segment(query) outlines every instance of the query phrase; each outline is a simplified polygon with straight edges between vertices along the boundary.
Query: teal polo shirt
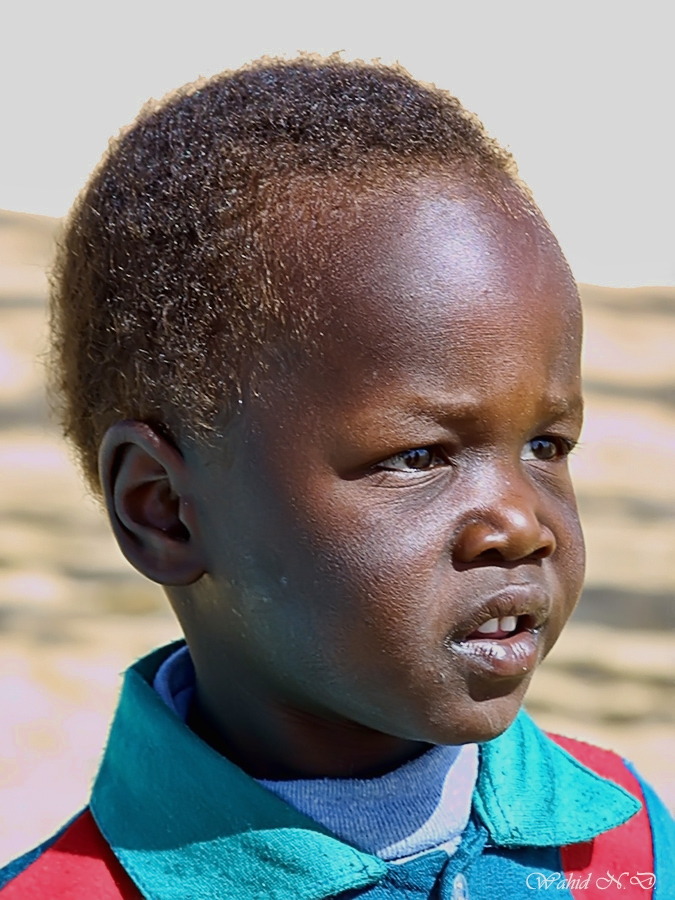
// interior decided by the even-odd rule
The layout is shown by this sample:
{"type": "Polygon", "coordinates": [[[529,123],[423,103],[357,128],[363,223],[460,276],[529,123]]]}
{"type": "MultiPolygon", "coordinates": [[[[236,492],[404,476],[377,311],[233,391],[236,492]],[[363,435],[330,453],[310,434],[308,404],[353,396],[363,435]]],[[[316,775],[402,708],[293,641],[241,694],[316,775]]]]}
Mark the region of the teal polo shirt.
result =
{"type": "MultiPolygon", "coordinates": [[[[100,829],[116,855],[146,897],[161,900],[207,897],[217,900],[253,900],[264,895],[271,900],[315,900],[386,884],[416,869],[390,865],[339,840],[320,825],[286,804],[201,740],[164,703],[151,686],[158,667],[179,644],[157,650],[128,670],[91,801],[91,810],[100,829]]],[[[434,880],[442,864],[475,872],[476,855],[486,858],[486,872],[496,872],[503,863],[506,886],[509,866],[519,859],[520,885],[531,859],[533,872],[554,862],[557,847],[586,841],[628,820],[640,808],[637,800],[622,788],[592,772],[545,736],[523,711],[499,738],[481,745],[479,772],[474,794],[472,820],[455,858],[433,851],[417,863],[417,871],[430,870],[434,880]]],[[[503,896],[493,885],[489,898],[503,896]]],[[[471,898],[484,896],[472,889],[471,898]]]]}

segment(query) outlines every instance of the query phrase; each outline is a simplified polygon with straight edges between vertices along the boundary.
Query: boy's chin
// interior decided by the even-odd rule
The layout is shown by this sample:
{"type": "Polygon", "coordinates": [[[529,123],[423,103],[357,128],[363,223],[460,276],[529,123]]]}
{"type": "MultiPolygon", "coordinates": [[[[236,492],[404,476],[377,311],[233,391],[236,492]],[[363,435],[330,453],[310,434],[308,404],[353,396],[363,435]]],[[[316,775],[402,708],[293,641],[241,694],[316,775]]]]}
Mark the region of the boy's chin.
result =
{"type": "Polygon", "coordinates": [[[482,743],[492,740],[500,735],[510,727],[521,709],[525,692],[524,687],[522,690],[512,691],[501,696],[492,696],[479,699],[467,699],[463,709],[454,711],[454,715],[440,721],[436,719],[432,722],[424,740],[433,744],[457,744],[482,743]]]}

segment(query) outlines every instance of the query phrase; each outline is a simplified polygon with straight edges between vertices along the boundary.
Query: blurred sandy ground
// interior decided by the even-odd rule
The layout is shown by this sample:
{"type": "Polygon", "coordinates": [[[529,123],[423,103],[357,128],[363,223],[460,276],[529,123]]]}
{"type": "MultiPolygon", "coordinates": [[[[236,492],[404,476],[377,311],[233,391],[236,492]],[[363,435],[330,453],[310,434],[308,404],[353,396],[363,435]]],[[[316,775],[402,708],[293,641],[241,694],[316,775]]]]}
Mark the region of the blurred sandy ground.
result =
{"type": "MultiPolygon", "coordinates": [[[[0,212],[0,864],[45,838],[86,801],[117,694],[120,672],[141,653],[179,634],[158,588],[140,578],[123,560],[96,505],[88,498],[56,429],[48,421],[40,360],[46,333],[44,266],[49,262],[56,220],[0,212]]],[[[535,679],[527,707],[544,727],[613,747],[634,761],[675,810],[675,350],[675,288],[625,291],[583,287],[587,326],[585,373],[588,405],[587,424],[574,467],[589,554],[588,582],[582,603],[561,641],[535,679]]]]}

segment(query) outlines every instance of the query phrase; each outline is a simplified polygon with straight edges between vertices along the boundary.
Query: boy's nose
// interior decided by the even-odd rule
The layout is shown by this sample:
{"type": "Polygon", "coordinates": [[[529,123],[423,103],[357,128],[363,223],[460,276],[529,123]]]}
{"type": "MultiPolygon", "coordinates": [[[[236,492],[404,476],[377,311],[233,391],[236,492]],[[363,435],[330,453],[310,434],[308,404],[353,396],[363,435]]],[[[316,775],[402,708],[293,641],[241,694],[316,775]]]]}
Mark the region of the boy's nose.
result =
{"type": "Polygon", "coordinates": [[[541,522],[538,514],[536,493],[531,486],[521,483],[517,487],[507,481],[505,490],[497,491],[490,502],[468,511],[455,535],[454,554],[456,561],[467,565],[492,561],[515,562],[519,560],[538,560],[551,556],[556,548],[555,535],[549,527],[541,522]]]}

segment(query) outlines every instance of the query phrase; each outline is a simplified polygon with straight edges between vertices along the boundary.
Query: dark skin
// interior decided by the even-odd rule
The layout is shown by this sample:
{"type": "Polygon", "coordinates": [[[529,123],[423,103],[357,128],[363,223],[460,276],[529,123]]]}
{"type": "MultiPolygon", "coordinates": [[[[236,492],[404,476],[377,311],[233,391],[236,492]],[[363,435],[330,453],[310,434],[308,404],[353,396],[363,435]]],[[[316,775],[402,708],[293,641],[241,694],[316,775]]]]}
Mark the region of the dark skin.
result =
{"type": "MultiPolygon", "coordinates": [[[[125,556],[146,576],[165,585],[196,663],[197,687],[189,724],[212,745],[257,778],[377,776],[435,744],[490,740],[507,728],[517,713],[533,671],[551,648],[576,604],[583,579],[584,547],[566,459],[581,430],[581,322],[577,290],[558,246],[545,223],[515,186],[505,181],[498,195],[448,174],[400,184],[395,196],[384,190],[361,197],[351,219],[328,225],[314,250],[313,290],[318,291],[320,318],[306,355],[295,366],[273,365],[214,447],[171,444],[142,422],[121,422],[108,431],[101,449],[101,472],[113,526],[125,556]]],[[[289,225],[284,251],[302,286],[302,235],[289,225]]]]}

